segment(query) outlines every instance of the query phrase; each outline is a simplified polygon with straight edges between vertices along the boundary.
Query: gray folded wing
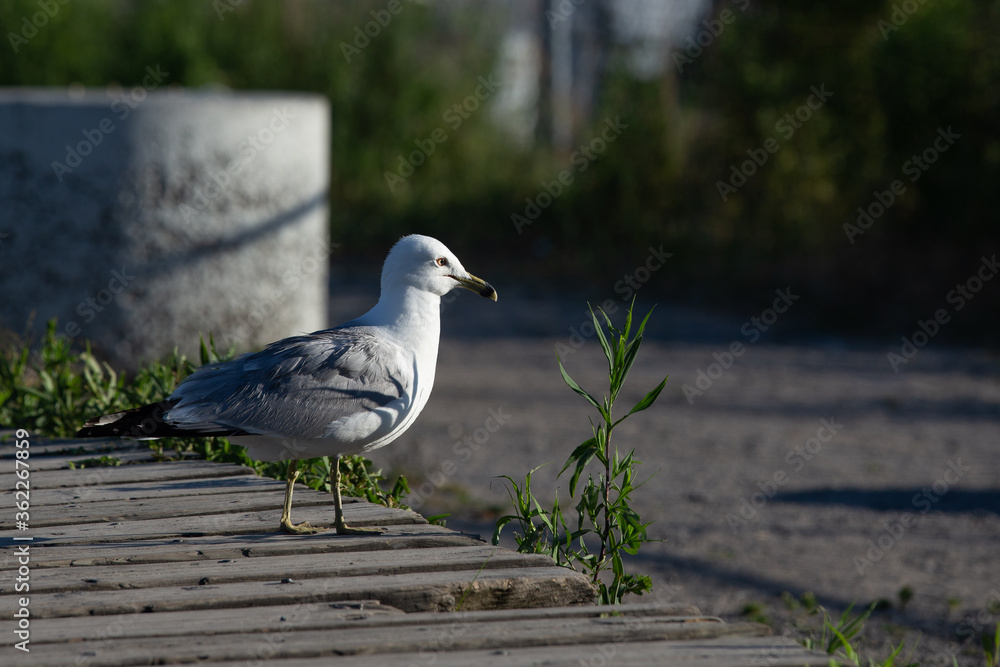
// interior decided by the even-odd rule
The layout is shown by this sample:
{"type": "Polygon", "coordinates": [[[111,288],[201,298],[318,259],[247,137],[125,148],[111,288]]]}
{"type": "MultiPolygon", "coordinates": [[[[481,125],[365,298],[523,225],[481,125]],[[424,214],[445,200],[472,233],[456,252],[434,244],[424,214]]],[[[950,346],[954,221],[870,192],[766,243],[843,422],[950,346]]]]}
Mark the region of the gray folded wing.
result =
{"type": "Polygon", "coordinates": [[[350,326],[281,340],[256,353],[241,356],[231,361],[207,365],[199,369],[180,384],[170,397],[180,401],[164,415],[165,420],[182,428],[201,430],[217,427],[287,438],[315,439],[321,437],[329,424],[337,420],[384,406],[408,394],[413,382],[413,367],[405,361],[405,353],[399,346],[375,335],[374,330],[361,326],[350,326]]]}

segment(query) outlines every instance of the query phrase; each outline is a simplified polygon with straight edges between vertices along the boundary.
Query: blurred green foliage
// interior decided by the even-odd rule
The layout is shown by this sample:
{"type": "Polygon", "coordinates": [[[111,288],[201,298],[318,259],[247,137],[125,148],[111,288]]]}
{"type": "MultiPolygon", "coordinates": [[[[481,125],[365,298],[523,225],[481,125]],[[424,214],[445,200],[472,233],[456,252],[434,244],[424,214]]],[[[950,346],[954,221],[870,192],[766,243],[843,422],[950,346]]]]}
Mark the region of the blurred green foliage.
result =
{"type": "MultiPolygon", "coordinates": [[[[1000,2],[958,0],[821,3],[715,1],[706,20],[729,10],[734,18],[681,68],[671,59],[664,74],[652,80],[637,79],[625,65],[626,53],[611,50],[591,126],[576,139],[582,145],[600,133],[606,119],[620,118],[628,126],[521,235],[511,220],[571,163],[544,143],[520,149],[493,124],[488,110],[470,114],[457,129],[445,122],[445,113],[475,91],[478,77],[498,72],[497,53],[506,15],[501,5],[407,2],[365,47],[345,57],[344,48],[387,2],[220,0],[74,0],[64,5],[16,52],[10,39],[40,7],[39,0],[0,2],[6,44],[0,50],[0,85],[136,85],[149,65],[161,65],[171,85],[314,91],[332,100],[331,235],[354,255],[377,260],[394,238],[411,231],[439,235],[457,250],[475,248],[494,262],[476,260],[484,272],[587,281],[607,295],[617,280],[644,262],[650,245],[675,253],[646,289],[678,299],[740,302],[789,285],[804,294],[798,322],[848,329],[880,323],[894,333],[944,306],[945,292],[974,273],[981,257],[996,252],[1000,170],[1000,2]],[[850,243],[843,228],[898,178],[907,190],[864,234],[850,243]],[[390,190],[384,175],[438,127],[448,139],[403,183],[390,190]],[[950,128],[961,137],[914,183],[902,165],[931,145],[939,128],[950,128]],[[718,184],[771,137],[780,147],[724,202],[718,184]],[[812,86],[834,94],[788,137],[778,130],[777,123],[807,102],[812,86]]],[[[995,291],[949,325],[945,337],[963,333],[991,341],[984,327],[997,319],[995,291]]],[[[701,24],[690,27],[692,38],[707,29],[701,24]]]]}

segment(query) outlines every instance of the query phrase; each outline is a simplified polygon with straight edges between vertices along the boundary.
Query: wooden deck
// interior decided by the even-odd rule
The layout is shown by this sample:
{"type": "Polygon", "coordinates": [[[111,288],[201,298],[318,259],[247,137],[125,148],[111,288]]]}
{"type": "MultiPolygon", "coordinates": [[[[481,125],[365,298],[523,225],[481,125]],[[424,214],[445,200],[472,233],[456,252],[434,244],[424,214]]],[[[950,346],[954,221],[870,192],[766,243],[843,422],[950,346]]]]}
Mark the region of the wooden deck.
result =
{"type": "MultiPolygon", "coordinates": [[[[32,438],[29,461],[30,515],[27,531],[15,526],[14,443],[0,444],[0,484],[5,500],[0,524],[0,665],[137,665],[206,662],[221,665],[326,665],[335,656],[337,665],[633,665],[652,664],[733,665],[827,665],[828,656],[810,653],[790,641],[770,637],[765,625],[724,623],[688,605],[649,603],[610,608],[592,606],[593,593],[584,575],[556,566],[546,556],[518,554],[446,528],[430,525],[418,514],[345,498],[345,519],[355,526],[386,526],[383,536],[289,536],[276,532],[284,483],[257,477],[244,467],[193,460],[151,464],[144,448],[114,451],[122,466],[72,469],[69,462],[98,456],[113,443],[65,441],[44,444],[32,438]],[[19,613],[28,597],[29,652],[16,649],[19,613]],[[29,573],[19,570],[27,558],[29,573]]],[[[297,488],[292,517],[325,526],[334,521],[330,495],[297,488]]]]}

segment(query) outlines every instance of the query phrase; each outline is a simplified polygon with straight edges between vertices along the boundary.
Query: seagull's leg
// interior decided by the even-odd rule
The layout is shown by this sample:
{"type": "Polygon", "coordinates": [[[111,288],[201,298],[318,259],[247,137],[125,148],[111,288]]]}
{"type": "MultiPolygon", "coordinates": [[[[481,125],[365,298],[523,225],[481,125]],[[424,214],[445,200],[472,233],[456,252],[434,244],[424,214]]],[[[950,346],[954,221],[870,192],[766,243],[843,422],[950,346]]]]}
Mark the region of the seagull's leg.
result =
{"type": "Polygon", "coordinates": [[[280,529],[284,532],[291,534],[313,534],[321,531],[321,529],[312,527],[307,521],[297,525],[292,524],[290,517],[291,506],[294,484],[300,473],[297,467],[297,460],[291,460],[289,464],[284,501],[283,506],[283,511],[280,523],[280,529]]]}
{"type": "Polygon", "coordinates": [[[366,529],[352,528],[346,525],[343,515],[342,500],[340,488],[341,476],[339,467],[341,456],[333,457],[330,474],[331,476],[331,489],[334,494],[335,514],[335,526],[338,534],[364,535],[381,534],[385,530],[381,528],[366,529]]]}

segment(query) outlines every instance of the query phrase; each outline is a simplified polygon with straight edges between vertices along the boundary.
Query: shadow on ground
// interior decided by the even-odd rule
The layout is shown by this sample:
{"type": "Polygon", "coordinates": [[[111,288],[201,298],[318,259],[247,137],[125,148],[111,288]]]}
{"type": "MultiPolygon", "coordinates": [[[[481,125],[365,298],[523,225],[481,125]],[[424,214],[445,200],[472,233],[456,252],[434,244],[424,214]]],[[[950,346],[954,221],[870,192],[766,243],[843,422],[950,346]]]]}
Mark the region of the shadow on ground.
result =
{"type": "Polygon", "coordinates": [[[770,502],[815,505],[836,505],[880,511],[897,511],[955,513],[989,512],[1000,516],[1000,490],[994,489],[969,490],[938,487],[937,493],[931,485],[919,488],[875,489],[841,488],[816,489],[777,493],[770,502]]]}

